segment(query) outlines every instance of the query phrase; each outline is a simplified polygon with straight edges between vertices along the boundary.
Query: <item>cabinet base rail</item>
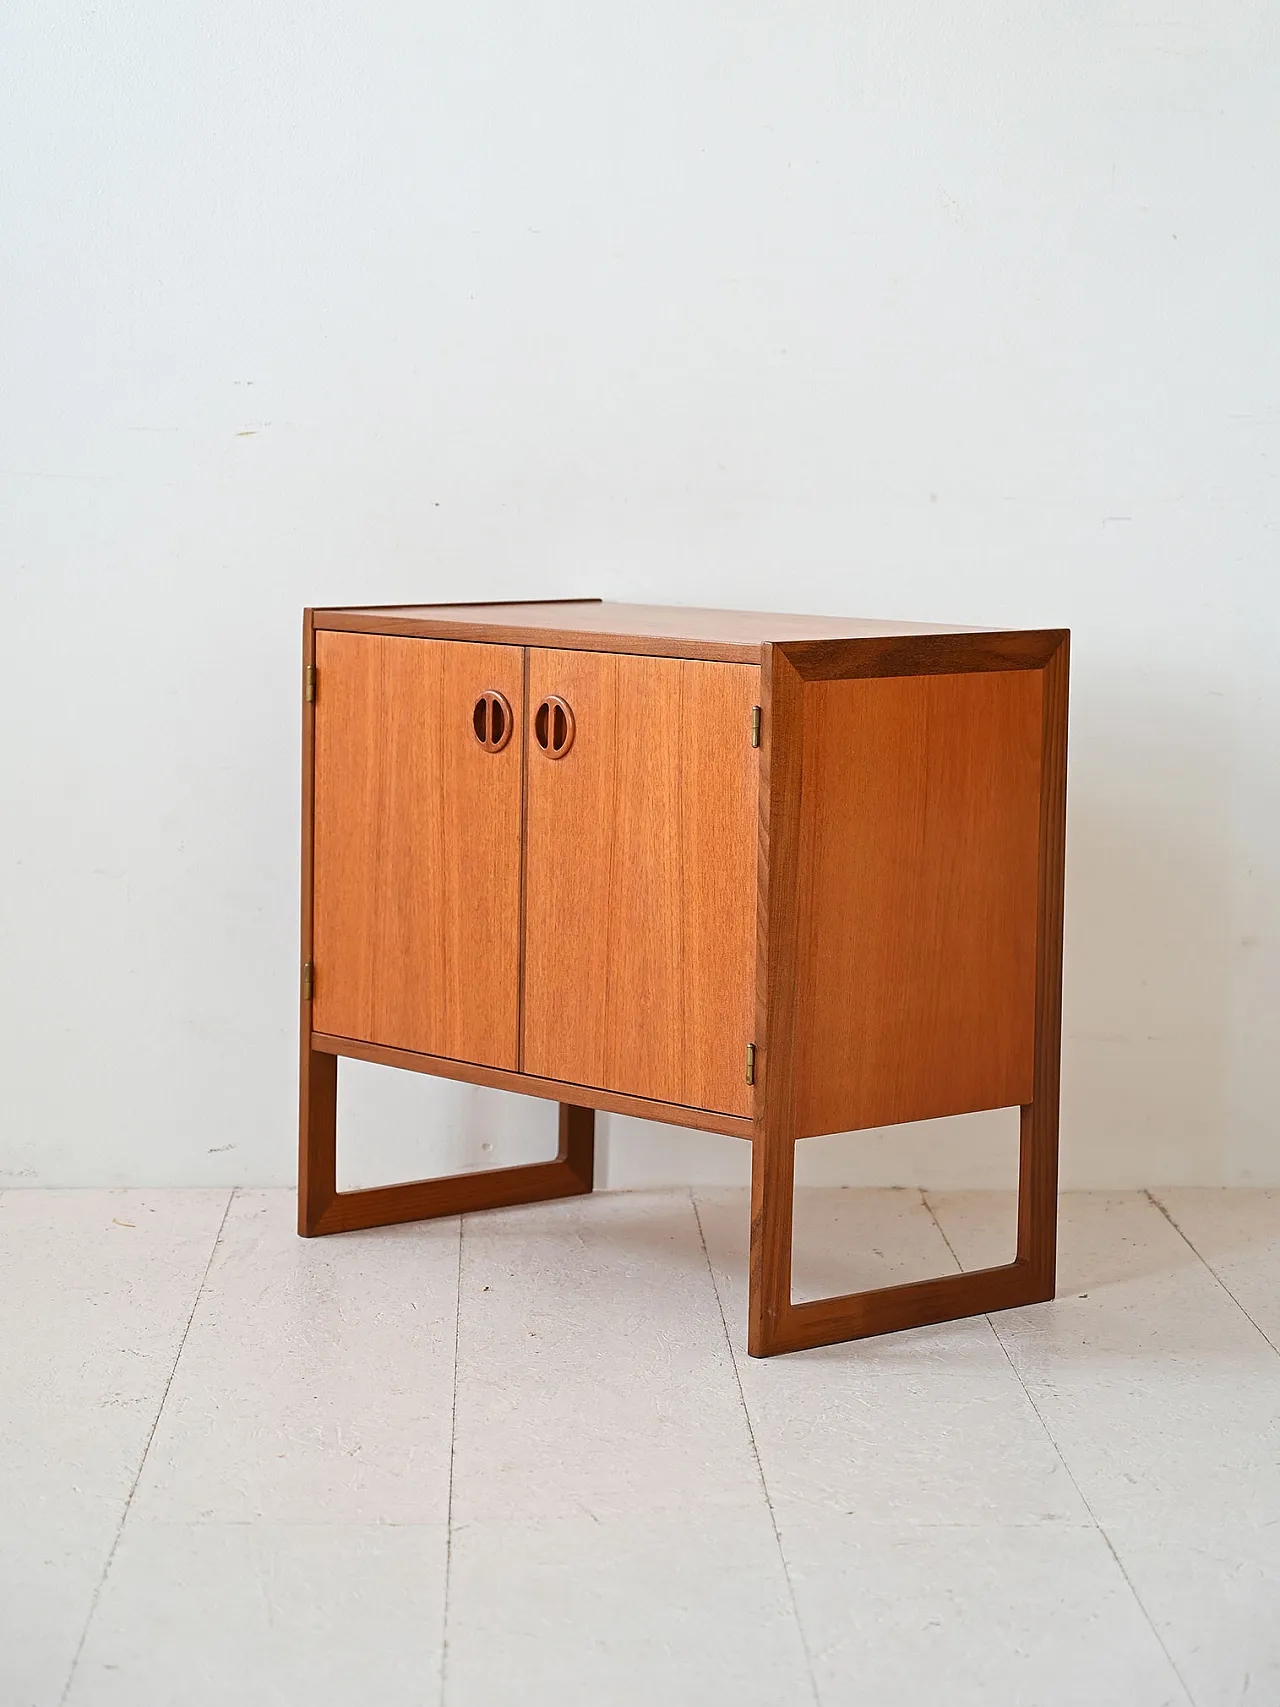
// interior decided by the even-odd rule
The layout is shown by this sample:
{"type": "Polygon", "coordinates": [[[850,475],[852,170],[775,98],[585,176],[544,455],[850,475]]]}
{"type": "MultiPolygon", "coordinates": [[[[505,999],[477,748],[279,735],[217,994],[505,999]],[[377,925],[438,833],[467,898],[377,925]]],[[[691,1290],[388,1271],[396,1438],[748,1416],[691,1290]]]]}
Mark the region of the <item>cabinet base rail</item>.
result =
{"type": "Polygon", "coordinates": [[[560,1103],[558,1152],[555,1160],[342,1192],[336,1186],[337,1055],[304,1050],[301,1091],[300,1168],[297,1230],[305,1238],[591,1193],[594,1182],[594,1110],[560,1103]]]}

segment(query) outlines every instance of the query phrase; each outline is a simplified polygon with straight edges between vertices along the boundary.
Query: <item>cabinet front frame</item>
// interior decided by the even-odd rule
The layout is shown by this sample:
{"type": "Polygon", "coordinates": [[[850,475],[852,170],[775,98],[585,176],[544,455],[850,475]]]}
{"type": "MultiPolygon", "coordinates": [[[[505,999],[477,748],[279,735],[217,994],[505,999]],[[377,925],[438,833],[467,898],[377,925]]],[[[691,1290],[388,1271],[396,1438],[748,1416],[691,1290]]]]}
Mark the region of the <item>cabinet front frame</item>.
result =
{"type": "MultiPolygon", "coordinates": [[[[305,1091],[310,1055],[357,1059],[606,1112],[611,1112],[751,1140],[754,1118],[658,1100],[449,1057],[441,1057],[314,1030],[312,996],[305,983],[300,1002],[301,1072],[305,1091]]],[[[307,968],[314,962],[315,736],[317,701],[324,691],[315,674],[317,632],[333,631],[404,635],[402,627],[374,628],[327,621],[325,612],[308,608],[304,613],[303,638],[304,679],[312,685],[303,703],[302,738],[301,912],[301,960],[307,968]]],[[[518,640],[514,631],[496,626],[483,631],[485,643],[521,645],[527,650],[543,641],[537,631],[525,631],[518,640]]],[[[419,631],[415,637],[469,641],[474,634],[463,631],[445,636],[419,631]]],[[[528,743],[528,717],[519,716],[523,742],[528,743]]],[[[743,662],[739,651],[724,661],[743,662]]],[[[305,1175],[307,1164],[304,1144],[301,1171],[305,1175]]],[[[521,921],[521,953],[523,957],[523,917],[521,921]]]]}

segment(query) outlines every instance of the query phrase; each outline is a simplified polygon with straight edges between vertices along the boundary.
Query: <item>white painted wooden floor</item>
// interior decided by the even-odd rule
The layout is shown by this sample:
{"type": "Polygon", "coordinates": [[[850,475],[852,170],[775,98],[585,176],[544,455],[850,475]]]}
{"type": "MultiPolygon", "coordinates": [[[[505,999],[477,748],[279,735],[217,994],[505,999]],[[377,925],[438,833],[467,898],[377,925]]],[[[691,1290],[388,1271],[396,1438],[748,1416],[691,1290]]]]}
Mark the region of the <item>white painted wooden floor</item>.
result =
{"type": "MultiPolygon", "coordinates": [[[[808,1704],[1089,1707],[1280,1702],[1280,1193],[1191,1191],[1064,1198],[1058,1303],[759,1364],[744,1356],[746,1204],[741,1192],[618,1194],[323,1240],[299,1241],[289,1192],[11,1190],[0,1196],[0,1702],[5,1707],[574,1707],[785,1707],[808,1704]]],[[[1002,1259],[1012,1206],[998,1194],[830,1191],[802,1194],[800,1292],[813,1294],[1002,1259]]]]}

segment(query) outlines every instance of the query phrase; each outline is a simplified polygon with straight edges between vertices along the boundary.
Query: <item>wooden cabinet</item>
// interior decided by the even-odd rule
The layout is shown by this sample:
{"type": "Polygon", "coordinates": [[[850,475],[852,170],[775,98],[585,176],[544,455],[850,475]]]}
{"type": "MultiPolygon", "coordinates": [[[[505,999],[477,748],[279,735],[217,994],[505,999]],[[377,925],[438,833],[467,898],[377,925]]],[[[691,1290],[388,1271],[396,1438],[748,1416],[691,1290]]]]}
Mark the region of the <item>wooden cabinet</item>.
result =
{"type": "Polygon", "coordinates": [[[308,611],[305,621],[302,1066],[300,1230],[308,1235],[590,1191],[595,1108],[737,1135],[753,1144],[750,1350],[761,1355],[1043,1298],[1053,1291],[1067,650],[1064,631],[1005,632],[579,602],[308,611]],[[800,1305],[790,1299],[791,1198],[795,1143],[809,1136],[1013,1105],[1023,1110],[1018,1260],[999,1269],[800,1305]],[[336,1069],[343,1055],[553,1098],[562,1105],[557,1161],[349,1193],[336,1192],[336,1069]]]}

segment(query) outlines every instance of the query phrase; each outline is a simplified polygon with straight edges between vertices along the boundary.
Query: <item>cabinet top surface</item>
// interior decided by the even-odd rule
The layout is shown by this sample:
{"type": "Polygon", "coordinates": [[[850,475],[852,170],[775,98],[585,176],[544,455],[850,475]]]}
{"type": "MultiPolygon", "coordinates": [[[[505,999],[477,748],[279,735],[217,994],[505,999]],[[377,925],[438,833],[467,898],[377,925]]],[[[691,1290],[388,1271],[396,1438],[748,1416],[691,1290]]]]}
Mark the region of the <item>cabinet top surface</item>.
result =
{"type": "Polygon", "coordinates": [[[870,618],[832,617],[621,603],[585,599],[543,602],[326,608],[313,611],[316,628],[461,637],[568,648],[656,650],[667,644],[722,656],[757,657],[763,644],[776,642],[993,633],[966,625],[906,622],[870,618]]]}

